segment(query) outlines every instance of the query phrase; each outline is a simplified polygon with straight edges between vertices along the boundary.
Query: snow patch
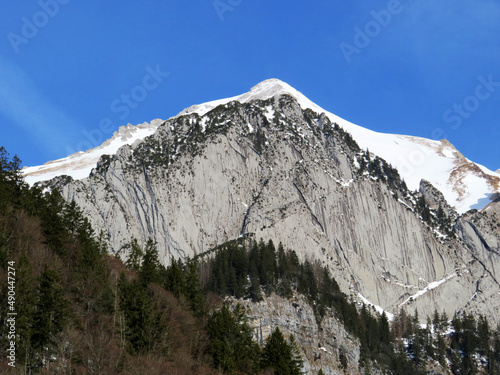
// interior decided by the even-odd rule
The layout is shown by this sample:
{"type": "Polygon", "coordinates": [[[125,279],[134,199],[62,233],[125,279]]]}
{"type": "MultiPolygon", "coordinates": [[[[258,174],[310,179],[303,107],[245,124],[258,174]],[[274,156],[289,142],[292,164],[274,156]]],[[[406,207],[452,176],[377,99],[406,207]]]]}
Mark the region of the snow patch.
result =
{"type": "Polygon", "coordinates": [[[430,291],[436,288],[452,278],[458,276],[456,275],[458,274],[454,273],[438,281],[435,281],[428,284],[424,289],[420,290],[415,294],[411,296],[398,306],[401,307],[405,305],[405,304],[418,298],[430,291]]]}
{"type": "Polygon", "coordinates": [[[390,313],[387,311],[386,311],[381,307],[372,303],[359,293],[358,292],[358,296],[364,304],[369,306],[374,307],[377,312],[382,315],[385,311],[385,313],[389,321],[395,320],[394,319],[394,314],[390,313]]]}

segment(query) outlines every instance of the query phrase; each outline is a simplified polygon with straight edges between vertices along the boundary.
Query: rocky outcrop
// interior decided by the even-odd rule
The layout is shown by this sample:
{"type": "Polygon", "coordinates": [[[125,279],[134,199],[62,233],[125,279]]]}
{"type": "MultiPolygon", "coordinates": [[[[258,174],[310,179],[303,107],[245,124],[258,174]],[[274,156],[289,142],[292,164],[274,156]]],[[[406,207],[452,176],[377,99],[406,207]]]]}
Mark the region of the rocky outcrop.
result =
{"type": "Polygon", "coordinates": [[[287,339],[292,333],[299,345],[303,362],[303,370],[305,374],[317,374],[321,368],[326,375],[355,374],[361,374],[359,367],[360,351],[360,345],[358,340],[345,331],[342,324],[331,314],[323,319],[320,326],[317,322],[312,308],[303,296],[297,295],[289,300],[273,294],[257,304],[247,300],[232,300],[233,304],[240,303],[245,309],[249,324],[253,330],[255,340],[263,347],[267,338],[278,326],[287,339]]]}
{"type": "Polygon", "coordinates": [[[470,211],[458,219],[456,225],[457,231],[459,236],[465,245],[470,251],[472,257],[483,269],[484,275],[477,282],[476,292],[471,299],[469,304],[474,306],[471,310],[476,310],[475,306],[480,305],[489,310],[480,312],[489,316],[497,315],[500,310],[500,301],[498,289],[500,285],[500,203],[494,202],[481,212],[474,211],[470,211]],[[484,277],[489,280],[493,280],[493,283],[483,283],[484,277]],[[477,302],[482,300],[482,304],[477,302]]]}
{"type": "Polygon", "coordinates": [[[462,242],[437,236],[420,218],[408,193],[391,189],[382,177],[360,173],[356,166],[359,149],[353,139],[325,116],[302,108],[291,96],[282,95],[246,103],[232,102],[216,107],[203,116],[193,113],[171,119],[159,126],[155,134],[133,145],[120,148],[116,155],[102,157],[89,178],[75,181],[58,180],[57,185],[67,200],[78,202],[97,230],[103,230],[114,252],[119,252],[133,237],[143,241],[152,238],[157,242],[162,260],[168,264],[170,257],[187,257],[205,251],[228,240],[251,234],[258,238],[270,239],[296,251],[301,258],[318,259],[329,268],[343,290],[358,299],[360,295],[391,312],[404,308],[431,313],[436,308],[451,314],[464,307],[485,313],[496,323],[498,317],[492,313],[491,301],[476,298],[478,281],[492,294],[499,289],[494,273],[485,273],[485,268],[471,253],[471,248],[462,242]]]}
{"type": "Polygon", "coordinates": [[[428,181],[423,178],[420,183],[419,191],[423,196],[426,202],[431,209],[438,211],[440,206],[446,216],[454,220],[459,216],[454,209],[449,205],[445,198],[443,194],[428,181]]]}

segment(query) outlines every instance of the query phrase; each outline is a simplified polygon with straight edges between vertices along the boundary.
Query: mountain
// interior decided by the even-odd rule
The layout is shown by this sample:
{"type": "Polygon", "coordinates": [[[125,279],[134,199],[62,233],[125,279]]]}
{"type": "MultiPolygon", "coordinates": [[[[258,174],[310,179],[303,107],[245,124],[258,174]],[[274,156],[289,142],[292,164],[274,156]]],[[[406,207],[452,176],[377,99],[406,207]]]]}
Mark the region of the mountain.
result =
{"type": "MultiPolygon", "coordinates": [[[[410,189],[417,190],[422,179],[429,181],[443,193],[448,202],[458,213],[463,213],[470,209],[482,209],[498,196],[500,189],[500,170],[493,172],[482,166],[467,159],[451,144],[446,140],[436,141],[418,137],[379,133],[353,124],[319,107],[299,92],[287,84],[277,79],[271,79],[262,82],[254,87],[247,93],[233,97],[191,106],[179,113],[176,117],[188,114],[196,113],[201,116],[218,106],[234,101],[245,103],[255,100],[263,100],[285,94],[293,96],[303,109],[311,109],[318,113],[324,113],[333,122],[338,124],[354,138],[361,148],[368,149],[394,166],[405,180],[410,189]]],[[[25,180],[30,184],[49,179],[59,175],[68,175],[76,179],[86,178],[95,166],[100,156],[107,154],[114,154],[122,145],[131,145],[135,142],[153,134],[163,121],[158,119],[148,124],[122,126],[113,136],[101,145],[85,152],[79,152],[62,159],[51,161],[41,166],[29,167],[24,169],[25,180]]]]}
{"type": "Polygon", "coordinates": [[[492,202],[498,192],[499,175],[466,159],[447,141],[433,141],[414,137],[376,133],[350,123],[324,111],[288,85],[278,80],[267,80],[256,86],[247,94],[191,107],[166,121],[122,128],[102,146],[43,166],[24,169],[26,180],[31,183],[51,178],[44,186],[58,188],[66,200],[77,202],[96,229],[101,230],[114,252],[126,257],[125,246],[133,237],[144,243],[151,237],[157,242],[162,261],[168,265],[171,258],[183,258],[205,252],[222,243],[242,236],[274,241],[296,251],[301,259],[315,260],[328,267],[344,292],[381,310],[396,314],[401,308],[420,311],[423,319],[437,308],[452,316],[457,310],[483,314],[498,324],[500,247],[498,203],[492,202]],[[468,210],[475,207],[488,208],[480,212],[468,210]]]}

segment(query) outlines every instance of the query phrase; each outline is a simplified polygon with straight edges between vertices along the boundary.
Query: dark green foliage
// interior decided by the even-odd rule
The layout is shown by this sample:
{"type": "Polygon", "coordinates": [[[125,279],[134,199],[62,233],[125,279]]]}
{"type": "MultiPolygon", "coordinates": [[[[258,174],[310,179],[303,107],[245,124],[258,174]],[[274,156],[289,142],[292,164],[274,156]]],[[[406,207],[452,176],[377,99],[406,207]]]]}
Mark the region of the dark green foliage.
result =
{"type": "Polygon", "coordinates": [[[387,317],[383,315],[374,316],[364,306],[359,314],[357,308],[341,291],[337,283],[330,275],[329,271],[319,264],[307,261],[300,263],[295,251],[286,251],[280,243],[277,249],[271,241],[267,243],[248,240],[230,241],[210,252],[203,255],[209,259],[204,260],[211,271],[206,284],[206,289],[224,296],[233,296],[239,298],[251,298],[259,301],[263,293],[268,294],[275,292],[284,297],[291,297],[294,291],[302,294],[307,297],[315,312],[316,317],[319,323],[327,311],[331,311],[344,325],[346,329],[360,339],[363,365],[376,360],[385,366],[389,366],[394,355],[393,346],[393,341],[387,317]]]}
{"type": "Polygon", "coordinates": [[[65,320],[67,317],[67,300],[65,299],[60,277],[59,272],[46,266],[39,278],[39,285],[37,289],[37,299],[33,316],[34,327],[31,342],[35,350],[44,351],[55,344],[55,337],[63,328],[65,320]]]}
{"type": "Polygon", "coordinates": [[[417,370],[412,362],[405,353],[399,352],[395,356],[391,358],[390,365],[393,374],[416,375],[421,375],[425,374],[425,371],[417,370]]]}
{"type": "Polygon", "coordinates": [[[214,367],[227,373],[237,373],[253,374],[257,372],[259,363],[260,349],[252,338],[251,329],[245,319],[244,310],[238,305],[232,311],[228,306],[224,304],[221,309],[212,313],[209,318],[207,324],[207,331],[210,338],[209,352],[214,362],[214,367]]]}
{"type": "Polygon", "coordinates": [[[459,364],[455,354],[454,362],[452,359],[452,369],[456,370],[458,366],[466,373],[475,374],[477,371],[474,355],[477,349],[479,340],[477,336],[475,318],[470,314],[466,314],[460,319],[456,315],[452,321],[452,327],[454,328],[454,332],[452,335],[452,349],[459,351],[461,359],[460,364],[459,364]]]}
{"type": "Polygon", "coordinates": [[[490,350],[490,346],[491,334],[489,324],[485,317],[480,316],[478,320],[477,327],[477,348],[479,353],[483,356],[487,356],[490,350]]]}
{"type": "MultiPolygon", "coordinates": [[[[223,245],[217,250],[215,258],[211,263],[211,267],[212,271],[208,283],[208,289],[221,295],[232,295],[238,298],[245,297],[248,272],[248,267],[249,257],[244,247],[240,245],[236,240],[223,245]]],[[[262,267],[255,263],[256,269],[253,277],[258,279],[262,271],[262,267]]],[[[252,255],[259,259],[258,251],[252,255]]]]}
{"type": "Polygon", "coordinates": [[[422,220],[430,225],[432,225],[432,221],[431,212],[423,196],[418,197],[417,206],[417,211],[421,214],[422,218],[422,220]]]}
{"type": "MultiPolygon", "coordinates": [[[[118,280],[118,276],[126,267],[118,260],[106,255],[105,239],[102,233],[97,239],[88,221],[74,203],[66,204],[56,189],[44,194],[40,188],[30,188],[18,178],[18,160],[9,161],[0,148],[0,285],[0,362],[5,364],[8,326],[5,322],[7,315],[7,265],[15,267],[16,317],[16,366],[19,373],[87,373],[118,374],[129,370],[135,373],[151,373],[140,364],[156,363],[160,373],[176,373],[179,368],[182,373],[197,373],[197,368],[203,368],[200,373],[212,373],[208,365],[206,346],[206,333],[202,323],[197,323],[189,311],[182,311],[178,300],[155,283],[165,283],[167,272],[159,263],[156,248],[151,241],[146,244],[140,254],[136,261],[130,262],[131,269],[118,280]]],[[[190,280],[188,291],[191,297],[200,291],[199,280],[190,280]]]]}
{"type": "MultiPolygon", "coordinates": [[[[430,360],[438,361],[443,368],[448,369],[454,374],[497,373],[499,369],[497,363],[498,355],[495,351],[495,334],[489,327],[487,320],[480,315],[477,321],[472,314],[455,315],[451,322],[451,327],[445,311],[441,315],[435,310],[432,319],[428,317],[426,327],[422,328],[417,322],[418,317],[417,313],[412,319],[411,327],[406,329],[403,327],[408,319],[403,310],[393,323],[393,330],[398,341],[402,331],[408,345],[405,349],[413,363],[423,370],[430,360]],[[451,333],[447,332],[450,327],[451,333]]],[[[404,351],[400,345],[400,351],[404,351]]]]}
{"type": "Polygon", "coordinates": [[[131,242],[122,247],[122,251],[128,251],[128,255],[125,264],[129,269],[137,272],[142,283],[146,286],[151,283],[162,284],[162,274],[165,274],[165,268],[160,262],[158,256],[157,244],[151,239],[148,240],[143,249],[137,240],[138,239],[133,239],[131,242]]]}
{"type": "Polygon", "coordinates": [[[125,263],[128,269],[139,271],[144,253],[142,249],[137,240],[138,239],[134,239],[129,243],[122,247],[122,251],[124,250],[129,252],[127,259],[125,263]]]}
{"type": "Polygon", "coordinates": [[[186,288],[186,284],[184,275],[183,270],[184,267],[182,261],[177,261],[172,258],[170,266],[168,266],[165,272],[165,285],[166,290],[171,291],[176,298],[185,293],[186,288]]]}
{"type": "Polygon", "coordinates": [[[185,289],[184,293],[187,300],[189,301],[191,309],[193,312],[194,316],[201,317],[206,313],[205,308],[203,291],[201,285],[199,278],[199,274],[198,263],[194,260],[190,260],[186,266],[185,289]]]}
{"type": "Polygon", "coordinates": [[[312,300],[316,300],[318,297],[318,290],[317,281],[314,273],[313,266],[310,262],[306,260],[302,266],[299,275],[297,291],[302,294],[309,297],[312,300]]]}
{"type": "Polygon", "coordinates": [[[136,353],[142,351],[146,351],[152,344],[152,333],[156,328],[152,308],[150,299],[143,284],[135,280],[131,282],[127,281],[123,272],[120,277],[119,284],[120,308],[123,312],[126,327],[125,336],[129,344],[129,351],[136,353]]]}
{"type": "Polygon", "coordinates": [[[272,368],[275,375],[301,375],[301,361],[293,336],[291,336],[289,342],[286,341],[279,328],[276,328],[267,339],[262,354],[261,367],[265,369],[272,368]]]}
{"type": "Polygon", "coordinates": [[[0,185],[0,210],[4,210],[10,204],[18,201],[20,197],[20,192],[19,187],[23,185],[20,169],[21,161],[16,155],[11,159],[9,154],[2,145],[0,148],[0,181],[2,182],[0,185]]]}
{"type": "Polygon", "coordinates": [[[371,176],[387,184],[394,193],[400,192],[404,194],[408,192],[406,184],[399,174],[398,170],[381,158],[377,156],[372,157],[369,151],[367,150],[360,153],[358,157],[359,168],[358,172],[360,175],[366,172],[371,176]]]}
{"type": "Polygon", "coordinates": [[[144,285],[147,285],[151,283],[161,283],[161,274],[163,267],[160,262],[158,256],[158,252],[156,244],[152,239],[149,239],[146,244],[143,253],[142,263],[139,269],[139,276],[144,285]]]}
{"type": "MultiPolygon", "coordinates": [[[[68,242],[73,228],[69,227],[69,231],[64,227],[65,219],[61,213],[64,211],[64,200],[58,191],[54,190],[42,196],[34,197],[41,200],[40,206],[44,205],[44,208],[40,207],[39,214],[42,220],[42,224],[47,243],[58,255],[63,256],[67,255],[66,251],[68,242]]],[[[38,191],[32,191],[37,195],[38,191]]]]}

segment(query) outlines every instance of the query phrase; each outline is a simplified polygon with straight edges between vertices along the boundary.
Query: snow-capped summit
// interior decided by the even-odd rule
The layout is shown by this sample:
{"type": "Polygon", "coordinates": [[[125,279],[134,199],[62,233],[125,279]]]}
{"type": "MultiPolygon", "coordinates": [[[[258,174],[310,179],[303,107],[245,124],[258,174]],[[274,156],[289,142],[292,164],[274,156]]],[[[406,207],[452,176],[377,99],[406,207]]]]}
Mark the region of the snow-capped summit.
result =
{"type": "MultiPolygon", "coordinates": [[[[285,94],[293,96],[304,110],[308,108],[316,112],[325,114],[352,135],[362,149],[366,149],[384,159],[398,169],[410,189],[415,190],[419,188],[420,181],[424,179],[430,182],[443,193],[449,204],[461,213],[473,208],[484,209],[500,192],[500,170],[494,172],[465,158],[448,140],[437,141],[418,137],[379,133],[349,122],[321,108],[288,84],[278,79],[268,79],[256,85],[248,92],[241,95],[194,105],[183,110],[177,116],[195,113],[203,116],[215,107],[234,101],[245,103],[257,99],[263,100],[285,94]]],[[[86,178],[102,154],[113,154],[123,145],[133,143],[154,133],[163,120],[155,120],[149,124],[145,123],[135,126],[129,125],[122,127],[108,140],[100,146],[85,152],[80,152],[58,160],[47,163],[41,166],[25,168],[23,172],[27,182],[31,184],[65,174],[69,175],[76,179],[86,178]]]]}
{"type": "Polygon", "coordinates": [[[307,108],[324,112],[321,108],[308,99],[308,98],[288,84],[278,79],[273,78],[264,81],[252,87],[250,91],[241,95],[223,99],[216,100],[201,104],[190,106],[182,111],[177,115],[183,115],[191,113],[198,113],[199,115],[203,115],[216,107],[233,101],[237,101],[242,103],[246,103],[253,100],[265,100],[269,98],[286,94],[293,96],[304,109],[307,108]]]}
{"type": "Polygon", "coordinates": [[[419,137],[379,133],[349,122],[325,110],[317,105],[300,92],[279,79],[268,79],[255,86],[247,93],[237,96],[192,106],[182,111],[179,115],[189,114],[195,112],[202,116],[217,106],[233,101],[246,102],[257,99],[263,100],[275,96],[286,94],[293,96],[304,110],[308,108],[319,113],[324,113],[333,121],[349,132],[361,147],[383,158],[397,168],[411,190],[417,190],[422,179],[427,180],[442,192],[447,200],[459,213],[463,213],[472,208],[481,209],[488,205],[500,191],[500,170],[494,172],[465,158],[448,140],[437,141],[419,137]]]}

